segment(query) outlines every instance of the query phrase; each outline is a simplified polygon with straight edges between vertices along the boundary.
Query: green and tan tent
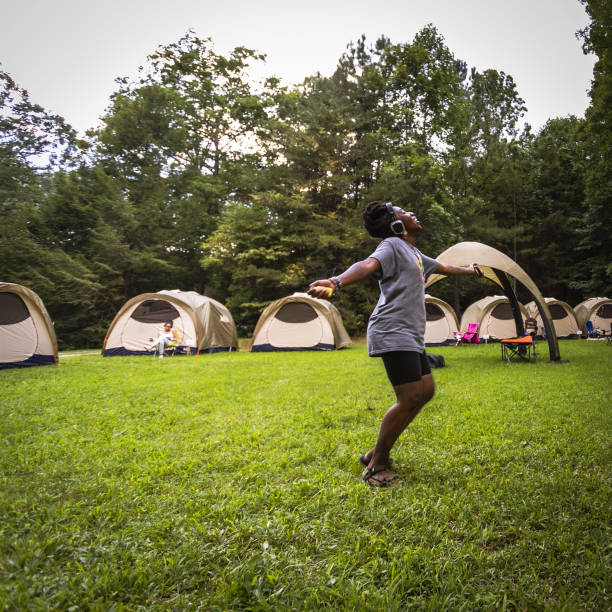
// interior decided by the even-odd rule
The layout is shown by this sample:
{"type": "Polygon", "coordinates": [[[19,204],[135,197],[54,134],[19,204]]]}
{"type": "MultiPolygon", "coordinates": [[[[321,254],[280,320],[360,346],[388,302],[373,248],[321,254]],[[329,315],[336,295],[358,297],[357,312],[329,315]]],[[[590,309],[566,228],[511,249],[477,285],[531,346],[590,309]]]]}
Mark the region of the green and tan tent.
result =
{"type": "Polygon", "coordinates": [[[232,315],[222,303],[192,291],[164,290],[156,293],[147,293],[141,294],[127,301],[118,312],[109,327],[102,349],[103,356],[132,355],[146,354],[145,346],[149,343],[149,338],[155,338],[160,327],[167,321],[171,321],[180,338],[179,345],[182,349],[187,349],[192,353],[207,353],[238,350],[237,330],[232,315]]]}
{"type": "Polygon", "coordinates": [[[253,334],[250,350],[256,352],[314,350],[329,350],[340,349],[349,345],[351,341],[345,329],[338,309],[329,301],[312,297],[305,293],[294,293],[271,303],[261,314],[253,334]]]}
{"type": "MultiPolygon", "coordinates": [[[[553,324],[558,338],[565,338],[576,337],[579,327],[577,323],[573,309],[566,302],[548,297],[544,299],[547,305],[551,315],[553,324]]],[[[525,307],[530,317],[534,318],[537,322],[538,332],[540,335],[543,328],[543,322],[535,301],[530,301],[525,307]]]]}
{"type": "Polygon", "coordinates": [[[21,367],[54,364],[58,363],[58,347],[53,324],[41,299],[36,293],[25,287],[17,284],[1,282],[0,287],[0,369],[15,367],[21,367]]]}
{"type": "Polygon", "coordinates": [[[426,319],[425,341],[426,345],[437,345],[446,344],[456,341],[455,334],[459,329],[459,325],[456,313],[452,307],[445,301],[426,293],[425,297],[426,319]]]}
{"type": "Polygon", "coordinates": [[[606,334],[610,334],[612,327],[612,300],[605,297],[594,297],[586,300],[575,306],[574,311],[579,329],[581,330],[584,337],[587,337],[587,321],[591,321],[594,329],[598,329],[606,332],[606,334]]]}

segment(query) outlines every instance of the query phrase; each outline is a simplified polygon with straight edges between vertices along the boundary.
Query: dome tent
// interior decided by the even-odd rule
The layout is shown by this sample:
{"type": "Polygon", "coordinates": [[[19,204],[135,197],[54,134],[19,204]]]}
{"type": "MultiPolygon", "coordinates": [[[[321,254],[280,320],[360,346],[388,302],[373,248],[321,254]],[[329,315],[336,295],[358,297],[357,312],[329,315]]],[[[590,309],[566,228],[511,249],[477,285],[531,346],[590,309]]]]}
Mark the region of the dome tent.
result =
{"type": "Polygon", "coordinates": [[[340,349],[350,344],[351,340],[345,329],[338,309],[329,301],[312,297],[305,293],[295,293],[271,303],[261,314],[254,331],[250,350],[255,352],[312,350],[329,350],[340,349]]]}
{"type": "MultiPolygon", "coordinates": [[[[550,312],[555,330],[558,338],[566,338],[575,337],[579,328],[572,308],[565,302],[552,298],[544,298],[550,312]]],[[[534,318],[537,323],[538,330],[542,330],[543,324],[541,316],[534,301],[528,303],[525,307],[530,317],[534,318]]]]}
{"type": "Polygon", "coordinates": [[[455,334],[459,329],[458,319],[454,310],[447,302],[433,296],[425,294],[426,321],[425,340],[426,345],[447,344],[455,341],[455,334]]]}
{"type": "Polygon", "coordinates": [[[36,293],[21,285],[10,283],[0,283],[0,369],[15,367],[21,367],[54,364],[58,363],[58,348],[53,324],[41,299],[36,293]]]}
{"type": "MultiPolygon", "coordinates": [[[[510,302],[516,329],[516,333],[520,336],[524,333],[524,319],[514,290],[512,286],[511,279],[519,281],[527,293],[535,302],[544,324],[549,351],[550,361],[554,363],[563,363],[560,355],[558,341],[550,313],[541,293],[531,278],[518,264],[505,254],[487,245],[476,242],[461,242],[447,249],[436,258],[439,262],[460,266],[468,266],[473,263],[478,264],[486,279],[501,287],[510,302]]],[[[427,279],[426,288],[446,277],[441,274],[432,274],[427,279]]]]}
{"type": "MultiPolygon", "coordinates": [[[[466,309],[461,318],[460,328],[462,332],[466,331],[469,323],[479,323],[478,335],[481,337],[488,335],[490,339],[495,340],[514,337],[518,335],[510,302],[506,296],[495,295],[485,297],[473,303],[466,309]]],[[[524,321],[528,316],[528,313],[523,305],[519,304],[524,321]]]]}
{"type": "Polygon", "coordinates": [[[610,333],[612,322],[612,300],[605,297],[594,297],[586,300],[574,307],[574,311],[579,329],[582,331],[583,337],[587,338],[587,321],[591,321],[594,328],[610,333]]]}
{"type": "Polygon", "coordinates": [[[178,290],[164,290],[156,293],[141,294],[127,301],[118,312],[109,327],[102,349],[103,356],[132,355],[146,354],[145,346],[150,338],[154,338],[164,322],[171,321],[181,336],[180,347],[189,349],[193,352],[203,353],[237,350],[238,344],[236,327],[229,311],[223,304],[192,291],[186,292],[178,290]]]}

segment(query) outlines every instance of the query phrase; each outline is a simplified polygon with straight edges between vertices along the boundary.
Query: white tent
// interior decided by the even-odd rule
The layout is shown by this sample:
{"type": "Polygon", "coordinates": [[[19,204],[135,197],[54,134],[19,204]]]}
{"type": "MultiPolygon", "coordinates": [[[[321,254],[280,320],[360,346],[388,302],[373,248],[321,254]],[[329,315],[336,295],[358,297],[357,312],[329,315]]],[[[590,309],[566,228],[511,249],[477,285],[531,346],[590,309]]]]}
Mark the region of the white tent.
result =
{"type": "Polygon", "coordinates": [[[577,305],[574,310],[579,328],[582,332],[585,338],[587,334],[587,329],[586,325],[587,321],[591,321],[594,328],[604,331],[608,334],[611,332],[612,318],[612,300],[605,297],[594,297],[586,300],[577,305]]]}
{"type": "MultiPolygon", "coordinates": [[[[500,339],[516,337],[517,331],[512,309],[510,302],[506,296],[494,295],[496,296],[488,296],[477,301],[470,305],[463,314],[461,318],[460,329],[463,332],[467,331],[468,323],[479,323],[478,335],[481,337],[488,335],[490,339],[500,339]]],[[[519,303],[519,307],[524,321],[528,317],[528,314],[524,306],[519,303]]]]}
{"type": "Polygon", "coordinates": [[[344,327],[341,316],[337,308],[327,300],[314,298],[305,293],[294,293],[294,294],[272,302],[261,314],[254,332],[250,350],[254,352],[307,350],[330,350],[339,349],[349,345],[351,341],[344,327]]]}
{"type": "Polygon", "coordinates": [[[458,319],[454,310],[447,302],[433,296],[425,294],[426,320],[425,341],[426,345],[445,344],[455,340],[455,334],[459,329],[458,319]]]}
{"type": "Polygon", "coordinates": [[[42,301],[37,294],[27,288],[17,284],[7,283],[0,283],[0,369],[14,367],[54,364],[58,362],[58,348],[53,324],[42,301]]]}
{"type": "Polygon", "coordinates": [[[130,355],[146,354],[145,346],[150,343],[148,338],[155,338],[164,322],[171,320],[180,337],[179,346],[192,352],[201,353],[237,350],[238,344],[236,327],[229,311],[223,304],[192,291],[165,290],[155,293],[141,294],[127,301],[120,309],[109,327],[102,349],[103,356],[130,355]]]}
{"type": "MultiPolygon", "coordinates": [[[[568,338],[576,335],[579,328],[572,308],[565,302],[552,298],[548,297],[544,299],[549,309],[554,327],[558,338],[568,338]]],[[[543,321],[535,302],[531,300],[525,307],[529,315],[537,321],[538,333],[543,329],[543,321]]]]}

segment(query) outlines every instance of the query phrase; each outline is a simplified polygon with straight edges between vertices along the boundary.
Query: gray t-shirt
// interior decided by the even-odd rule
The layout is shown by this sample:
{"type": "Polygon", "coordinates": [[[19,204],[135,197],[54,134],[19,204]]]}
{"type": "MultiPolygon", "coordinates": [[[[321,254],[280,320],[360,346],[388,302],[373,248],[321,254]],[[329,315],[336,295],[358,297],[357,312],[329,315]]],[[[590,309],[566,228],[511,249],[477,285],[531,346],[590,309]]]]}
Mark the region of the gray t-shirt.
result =
{"type": "Polygon", "coordinates": [[[368,352],[370,356],[377,356],[390,351],[412,351],[423,352],[425,348],[424,338],[426,322],[425,299],[425,277],[437,269],[439,262],[424,255],[417,249],[399,237],[385,238],[370,256],[380,262],[381,270],[377,277],[380,288],[380,298],[369,320],[367,335],[368,352]]]}

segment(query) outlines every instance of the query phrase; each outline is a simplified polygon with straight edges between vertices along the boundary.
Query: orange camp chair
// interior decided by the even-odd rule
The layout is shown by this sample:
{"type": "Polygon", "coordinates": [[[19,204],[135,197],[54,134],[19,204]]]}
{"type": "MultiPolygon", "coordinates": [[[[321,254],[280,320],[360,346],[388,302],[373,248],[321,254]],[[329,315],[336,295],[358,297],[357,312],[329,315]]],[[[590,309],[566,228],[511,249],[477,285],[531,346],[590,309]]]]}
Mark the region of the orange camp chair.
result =
{"type": "Polygon", "coordinates": [[[519,338],[503,339],[500,341],[502,354],[501,359],[509,362],[514,360],[517,361],[536,361],[535,342],[531,335],[527,335],[519,338]]]}

